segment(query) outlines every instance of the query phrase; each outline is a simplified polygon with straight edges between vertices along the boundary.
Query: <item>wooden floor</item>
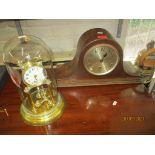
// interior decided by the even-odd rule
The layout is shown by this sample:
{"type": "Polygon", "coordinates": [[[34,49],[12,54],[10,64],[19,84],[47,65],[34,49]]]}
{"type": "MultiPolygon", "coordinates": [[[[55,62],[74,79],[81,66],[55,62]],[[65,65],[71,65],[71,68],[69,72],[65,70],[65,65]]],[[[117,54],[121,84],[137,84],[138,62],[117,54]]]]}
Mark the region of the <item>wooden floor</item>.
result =
{"type": "Polygon", "coordinates": [[[9,78],[4,88],[0,95],[0,134],[37,134],[155,134],[155,102],[147,93],[141,92],[143,90],[137,84],[123,85],[98,86],[88,87],[66,88],[59,88],[59,90],[63,95],[66,101],[66,104],[64,112],[61,118],[52,124],[45,126],[31,126],[24,123],[19,113],[20,101],[18,92],[13,84],[9,78]]]}

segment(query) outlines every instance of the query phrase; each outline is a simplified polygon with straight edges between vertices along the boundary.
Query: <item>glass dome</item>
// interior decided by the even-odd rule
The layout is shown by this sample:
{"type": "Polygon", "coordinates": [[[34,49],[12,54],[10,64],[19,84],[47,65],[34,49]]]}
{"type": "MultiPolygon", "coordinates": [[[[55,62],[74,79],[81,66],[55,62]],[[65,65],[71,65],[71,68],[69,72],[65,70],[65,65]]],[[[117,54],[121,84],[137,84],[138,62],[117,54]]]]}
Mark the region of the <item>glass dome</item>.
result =
{"type": "Polygon", "coordinates": [[[12,80],[19,90],[20,95],[22,102],[20,110],[22,116],[25,121],[33,125],[45,125],[50,123],[59,117],[62,113],[64,105],[63,99],[61,95],[57,90],[57,86],[54,74],[54,71],[52,61],[52,53],[46,44],[40,39],[34,36],[25,35],[23,36],[15,37],[11,39],[5,44],[4,48],[3,59],[9,74],[12,80]]]}

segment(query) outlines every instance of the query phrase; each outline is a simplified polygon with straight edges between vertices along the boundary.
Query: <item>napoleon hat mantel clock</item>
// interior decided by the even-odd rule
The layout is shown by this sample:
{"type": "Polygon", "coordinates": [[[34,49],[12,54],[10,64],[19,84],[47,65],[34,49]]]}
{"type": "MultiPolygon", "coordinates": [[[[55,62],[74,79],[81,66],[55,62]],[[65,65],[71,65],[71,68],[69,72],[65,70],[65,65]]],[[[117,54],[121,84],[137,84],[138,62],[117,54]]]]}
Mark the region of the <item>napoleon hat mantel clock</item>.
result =
{"type": "Polygon", "coordinates": [[[139,83],[140,83],[139,77],[136,77],[128,75],[124,70],[123,65],[123,51],[120,45],[116,42],[112,36],[107,30],[100,28],[95,28],[87,31],[81,36],[78,42],[77,49],[75,56],[70,62],[66,63],[67,64],[60,65],[55,69],[57,81],[59,87],[85,86],[98,85],[120,84],[139,83]]]}

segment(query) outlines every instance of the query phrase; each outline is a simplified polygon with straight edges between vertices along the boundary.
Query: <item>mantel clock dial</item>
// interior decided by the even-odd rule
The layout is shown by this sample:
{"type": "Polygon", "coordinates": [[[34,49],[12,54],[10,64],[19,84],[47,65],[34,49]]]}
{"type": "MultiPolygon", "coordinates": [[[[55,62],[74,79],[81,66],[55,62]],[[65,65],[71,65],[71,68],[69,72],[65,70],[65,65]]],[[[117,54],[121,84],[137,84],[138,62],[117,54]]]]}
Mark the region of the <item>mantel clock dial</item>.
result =
{"type": "Polygon", "coordinates": [[[119,62],[119,55],[117,49],[110,45],[106,44],[100,44],[96,46],[94,46],[88,50],[88,51],[85,55],[83,61],[85,69],[91,74],[101,76],[99,75],[104,75],[108,74],[114,70],[118,64],[119,62]]]}

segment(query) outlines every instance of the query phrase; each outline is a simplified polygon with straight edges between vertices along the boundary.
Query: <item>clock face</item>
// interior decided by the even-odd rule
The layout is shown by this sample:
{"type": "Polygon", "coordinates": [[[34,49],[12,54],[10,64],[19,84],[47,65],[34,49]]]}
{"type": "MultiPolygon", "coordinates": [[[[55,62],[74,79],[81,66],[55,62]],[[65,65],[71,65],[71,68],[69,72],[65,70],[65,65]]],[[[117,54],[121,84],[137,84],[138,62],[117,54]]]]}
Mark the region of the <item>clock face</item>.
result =
{"type": "Polygon", "coordinates": [[[117,49],[111,45],[107,44],[99,44],[95,46],[94,46],[87,51],[84,57],[83,62],[85,69],[90,73],[94,75],[105,75],[113,71],[116,67],[119,62],[119,57],[117,49]]]}
{"type": "Polygon", "coordinates": [[[38,66],[34,66],[32,67],[31,67],[25,71],[23,78],[25,83],[31,85],[38,85],[40,84],[46,79],[47,75],[46,70],[42,67],[38,66]]]}

